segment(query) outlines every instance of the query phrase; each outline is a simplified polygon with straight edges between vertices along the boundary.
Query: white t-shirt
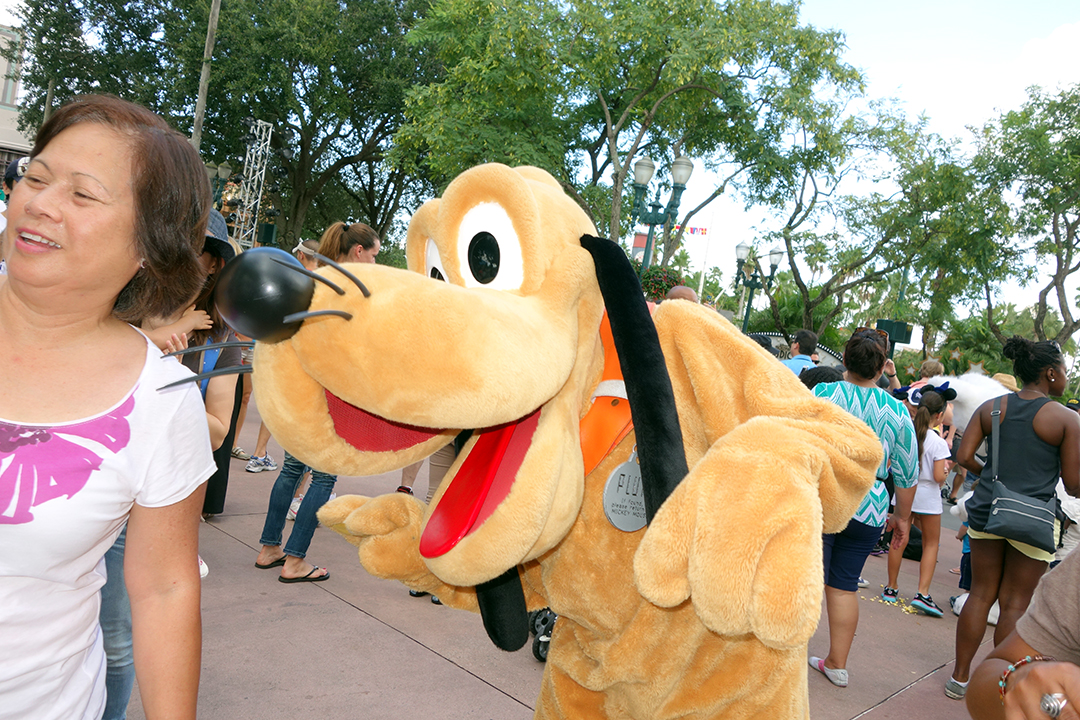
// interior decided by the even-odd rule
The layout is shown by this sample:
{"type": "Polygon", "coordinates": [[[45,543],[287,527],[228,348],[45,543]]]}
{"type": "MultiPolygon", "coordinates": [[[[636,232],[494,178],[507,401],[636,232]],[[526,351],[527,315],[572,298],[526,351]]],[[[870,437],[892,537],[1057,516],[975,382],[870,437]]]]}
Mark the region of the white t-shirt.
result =
{"type": "Polygon", "coordinates": [[[918,482],[912,508],[913,512],[924,514],[942,514],[942,499],[940,493],[941,488],[934,479],[934,462],[948,458],[952,455],[948,444],[932,429],[928,429],[923,444],[923,451],[920,461],[918,482]]]}
{"type": "Polygon", "coordinates": [[[134,502],[146,507],[164,507],[185,499],[215,471],[204,408],[196,382],[159,392],[161,386],[192,375],[174,358],[166,358],[147,340],[147,357],[135,388],[115,407],[91,418],[49,426],[0,422],[0,718],[99,719],[104,707],[105,658],[98,621],[100,590],[106,579],[103,557],[122,529],[134,502]]]}

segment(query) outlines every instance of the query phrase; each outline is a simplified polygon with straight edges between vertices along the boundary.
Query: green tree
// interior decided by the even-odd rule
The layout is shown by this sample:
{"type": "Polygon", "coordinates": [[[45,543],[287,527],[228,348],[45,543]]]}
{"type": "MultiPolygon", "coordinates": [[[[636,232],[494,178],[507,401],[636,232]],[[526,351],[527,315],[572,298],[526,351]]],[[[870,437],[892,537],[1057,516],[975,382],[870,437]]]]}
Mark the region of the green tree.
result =
{"type": "MultiPolygon", "coordinates": [[[[1066,286],[1080,268],[1078,233],[1080,226],[1080,111],[1080,88],[1080,84],[1053,94],[1032,87],[1027,101],[1021,109],[1007,113],[984,126],[976,163],[988,179],[1017,199],[1013,207],[1021,237],[1031,242],[1037,262],[1051,264],[1051,276],[1039,290],[1033,321],[1035,335],[1040,339],[1053,339],[1064,345],[1080,327],[1080,318],[1075,315],[1069,303],[1076,302],[1066,286]],[[1048,324],[1051,309],[1056,310],[1062,322],[1054,332],[1048,324]]],[[[990,283],[986,283],[986,294],[989,324],[992,330],[998,325],[993,313],[990,283]]],[[[994,333],[1002,337],[1006,334],[998,329],[994,333]]]]}
{"type": "MultiPolygon", "coordinates": [[[[946,322],[957,299],[981,292],[980,278],[997,278],[1007,273],[1012,252],[1006,242],[1008,214],[997,193],[979,182],[975,174],[950,144],[886,112],[871,120],[845,121],[844,150],[834,156],[846,161],[825,172],[806,171],[793,196],[778,195],[781,226],[766,235],[766,242],[781,242],[789,257],[801,260],[792,264],[791,275],[803,303],[803,325],[821,334],[830,323],[852,319],[853,307],[863,314],[859,321],[868,321],[866,314],[909,318],[919,309],[920,319],[932,324],[946,322]],[[841,194],[847,178],[861,176],[888,190],[841,194]]],[[[773,302],[774,317],[779,325],[778,304],[773,302]]]]}
{"type": "MultiPolygon", "coordinates": [[[[283,169],[279,233],[287,244],[300,234],[313,201],[338,185],[336,215],[357,218],[387,233],[394,217],[417,187],[418,176],[393,170],[384,161],[393,135],[402,121],[405,91],[414,84],[431,79],[437,66],[422,44],[405,45],[405,35],[428,6],[425,0],[230,0],[222,6],[213,60],[202,146],[204,156],[217,160],[230,159],[239,171],[249,137],[247,117],[265,121],[273,125],[272,146],[278,153],[275,163],[283,169]]],[[[182,132],[191,128],[210,6],[201,0],[84,0],[74,3],[51,0],[25,0],[19,8],[25,65],[23,80],[28,100],[20,120],[24,127],[37,127],[44,109],[43,99],[51,80],[56,104],[84,92],[111,92],[159,111],[182,132]]]]}
{"type": "Polygon", "coordinates": [[[621,236],[629,173],[635,158],[646,151],[662,162],[680,153],[738,164],[750,183],[768,183],[782,168],[777,149],[795,116],[810,122],[817,106],[815,93],[834,85],[856,86],[861,76],[840,60],[841,36],[798,24],[797,6],[769,0],[672,0],[668,2],[619,0],[536,0],[504,4],[473,0],[438,0],[410,38],[431,46],[446,69],[445,78],[411,92],[407,106],[408,121],[399,134],[396,159],[401,163],[421,154],[439,183],[475,163],[491,161],[537,164],[552,172],[589,213],[602,233],[614,240],[621,236]]]}

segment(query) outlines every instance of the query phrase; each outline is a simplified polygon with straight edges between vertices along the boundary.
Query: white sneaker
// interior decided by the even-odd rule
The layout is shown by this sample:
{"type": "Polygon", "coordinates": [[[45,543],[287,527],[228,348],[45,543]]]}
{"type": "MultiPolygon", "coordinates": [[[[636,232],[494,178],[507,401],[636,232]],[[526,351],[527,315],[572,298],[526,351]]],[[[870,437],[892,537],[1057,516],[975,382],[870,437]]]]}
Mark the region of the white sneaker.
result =
{"type": "Polygon", "coordinates": [[[268,454],[262,457],[252,456],[245,466],[245,470],[251,473],[255,473],[267,471],[275,471],[279,468],[275,462],[268,454]]]}
{"type": "Polygon", "coordinates": [[[295,521],[296,514],[298,511],[304,495],[300,494],[292,500],[286,516],[286,520],[295,521]]]}
{"type": "Polygon", "coordinates": [[[860,576],[856,585],[860,588],[864,588],[869,587],[869,582],[860,576]]]}
{"type": "Polygon", "coordinates": [[[201,579],[207,577],[209,570],[208,566],[199,555],[198,560],[200,575],[201,579]]]}

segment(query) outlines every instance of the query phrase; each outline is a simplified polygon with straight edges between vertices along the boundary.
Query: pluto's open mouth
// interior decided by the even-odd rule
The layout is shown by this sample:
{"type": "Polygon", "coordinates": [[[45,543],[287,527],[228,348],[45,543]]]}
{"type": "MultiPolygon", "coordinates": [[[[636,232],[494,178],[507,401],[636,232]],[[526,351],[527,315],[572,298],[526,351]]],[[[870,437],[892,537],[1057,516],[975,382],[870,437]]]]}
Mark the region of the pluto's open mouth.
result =
{"type": "MultiPolygon", "coordinates": [[[[447,480],[449,484],[428,518],[419,547],[422,556],[432,558],[445,554],[486,521],[508,495],[529,448],[541,414],[541,408],[514,422],[483,429],[474,433],[475,441],[455,473],[447,480]]],[[[392,422],[348,403],[325,390],[330,415],[339,437],[361,452],[392,452],[404,450],[424,442],[446,431],[446,429],[430,429],[392,422]]]]}

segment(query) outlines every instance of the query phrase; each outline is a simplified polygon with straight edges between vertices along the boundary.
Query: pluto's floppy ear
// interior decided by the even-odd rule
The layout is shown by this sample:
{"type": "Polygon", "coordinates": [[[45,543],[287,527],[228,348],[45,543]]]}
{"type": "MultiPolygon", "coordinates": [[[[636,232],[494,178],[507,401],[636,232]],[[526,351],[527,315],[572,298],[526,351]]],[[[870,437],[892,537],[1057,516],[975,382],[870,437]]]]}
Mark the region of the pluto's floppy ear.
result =
{"type": "Polygon", "coordinates": [[[654,323],[633,266],[620,246],[608,240],[586,235],[581,237],[581,244],[593,257],[599,286],[603,296],[624,380],[637,442],[637,452],[641,469],[647,520],[651,522],[659,508],[688,472],[682,436],[672,387],[654,323]]]}

